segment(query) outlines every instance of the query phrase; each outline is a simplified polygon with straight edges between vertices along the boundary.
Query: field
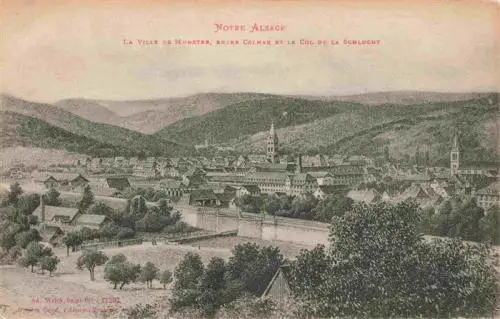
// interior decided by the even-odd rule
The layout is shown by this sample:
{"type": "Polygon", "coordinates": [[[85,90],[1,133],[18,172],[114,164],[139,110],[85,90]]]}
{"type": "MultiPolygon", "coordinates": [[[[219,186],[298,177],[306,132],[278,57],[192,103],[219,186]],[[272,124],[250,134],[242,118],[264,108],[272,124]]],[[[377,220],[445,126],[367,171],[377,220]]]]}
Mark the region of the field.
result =
{"type": "MultiPolygon", "coordinates": [[[[0,266],[0,314],[8,318],[92,318],[109,316],[116,317],[118,312],[112,312],[112,309],[127,307],[140,303],[145,304],[152,304],[158,301],[165,302],[172,293],[168,286],[165,291],[160,283],[155,281],[152,289],[147,289],[143,283],[136,283],[126,286],[121,290],[113,290],[111,285],[103,279],[104,273],[104,267],[96,267],[95,282],[90,281],[89,272],[85,270],[80,271],[76,267],[76,261],[80,253],[72,253],[67,257],[65,248],[57,248],[53,251],[62,260],[52,278],[48,274],[32,273],[27,269],[23,269],[17,266],[0,266]],[[52,299],[60,303],[49,303],[45,298],[52,299]],[[37,297],[40,303],[33,302],[37,297]]],[[[292,258],[300,249],[308,247],[279,242],[274,243],[239,237],[228,237],[205,240],[187,245],[168,245],[163,243],[153,246],[148,242],[141,245],[116,248],[109,248],[102,250],[109,256],[123,252],[131,262],[144,264],[150,260],[162,270],[168,269],[172,271],[181,260],[186,252],[191,251],[198,253],[206,264],[213,257],[217,256],[227,259],[231,254],[231,249],[234,245],[251,241],[261,245],[271,245],[278,246],[286,258],[292,258]]]]}

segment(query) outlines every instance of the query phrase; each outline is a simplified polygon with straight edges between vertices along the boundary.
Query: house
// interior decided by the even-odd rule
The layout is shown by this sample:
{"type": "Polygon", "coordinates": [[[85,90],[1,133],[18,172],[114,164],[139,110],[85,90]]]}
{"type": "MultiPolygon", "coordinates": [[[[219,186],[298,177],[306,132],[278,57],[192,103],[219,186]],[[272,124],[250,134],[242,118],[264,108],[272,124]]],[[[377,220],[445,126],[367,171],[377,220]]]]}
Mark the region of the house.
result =
{"type": "Polygon", "coordinates": [[[215,206],[217,203],[218,199],[216,195],[213,191],[214,190],[204,189],[200,189],[198,190],[194,190],[189,194],[188,203],[189,205],[198,206],[215,206]]]}
{"type": "Polygon", "coordinates": [[[86,227],[92,229],[98,229],[106,222],[110,220],[104,215],[88,214],[81,214],[76,218],[75,225],[81,227],[86,227]]]}
{"type": "Polygon", "coordinates": [[[288,265],[282,265],[276,272],[267,286],[261,297],[263,299],[268,298],[279,301],[286,299],[291,296],[292,292],[290,287],[291,273],[291,267],[288,265]]]}
{"type": "Polygon", "coordinates": [[[260,196],[260,188],[256,185],[244,185],[237,189],[236,190],[236,197],[240,197],[245,195],[254,196],[260,196]]]}
{"type": "Polygon", "coordinates": [[[205,173],[203,170],[197,167],[192,167],[182,174],[182,178],[184,185],[185,185],[190,188],[195,188],[205,183],[205,178],[204,180],[205,173]]]}
{"type": "Polygon", "coordinates": [[[60,189],[75,191],[81,191],[89,184],[89,180],[80,174],[58,173],[51,173],[44,181],[43,179],[43,184],[48,188],[52,188],[52,187],[60,189]]]}
{"type": "Polygon", "coordinates": [[[181,177],[181,174],[178,169],[173,166],[166,164],[168,165],[162,166],[161,166],[159,170],[160,172],[160,176],[164,177],[173,178],[177,178],[181,177]]]}
{"type": "Polygon", "coordinates": [[[111,189],[119,190],[121,191],[131,187],[130,183],[127,177],[107,177],[105,180],[105,186],[111,189]]]}
{"type": "Polygon", "coordinates": [[[348,185],[319,185],[315,191],[314,190],[313,196],[319,199],[325,199],[329,197],[334,195],[343,194],[345,195],[348,191],[349,190],[348,185]]]}
{"type": "Polygon", "coordinates": [[[134,166],[133,171],[133,175],[142,177],[151,178],[159,177],[160,176],[160,172],[156,161],[154,161],[154,158],[149,158],[145,161],[140,161],[134,166]],[[153,161],[150,160],[153,159],[153,161]]]}
{"type": "Polygon", "coordinates": [[[326,171],[319,171],[317,172],[311,172],[309,173],[312,177],[316,178],[318,185],[333,185],[334,183],[333,175],[326,171]]]}
{"type": "MultiPolygon", "coordinates": [[[[79,214],[79,210],[76,208],[64,207],[60,207],[45,205],[42,199],[40,206],[37,207],[33,213],[33,215],[37,217],[38,221],[45,224],[49,226],[74,226],[77,224],[75,222],[76,218],[79,214]]],[[[61,228],[63,230],[67,230],[62,228],[61,228]]]]}
{"type": "Polygon", "coordinates": [[[175,180],[163,180],[158,184],[158,188],[164,190],[167,194],[168,196],[177,197],[182,196],[186,191],[186,186],[181,182],[183,181],[175,180]]]}
{"type": "Polygon", "coordinates": [[[333,178],[333,184],[338,184],[354,186],[358,185],[364,182],[364,178],[365,172],[364,167],[360,165],[340,165],[334,166],[329,168],[328,170],[333,178]]]}
{"type": "Polygon", "coordinates": [[[124,168],[124,167],[128,166],[128,162],[126,158],[124,157],[115,157],[114,160],[113,167],[120,168],[124,168]]]}
{"type": "Polygon", "coordinates": [[[487,209],[493,205],[500,206],[500,183],[497,179],[497,181],[484,188],[480,190],[475,193],[475,197],[477,200],[478,206],[482,207],[483,209],[487,209]]]}

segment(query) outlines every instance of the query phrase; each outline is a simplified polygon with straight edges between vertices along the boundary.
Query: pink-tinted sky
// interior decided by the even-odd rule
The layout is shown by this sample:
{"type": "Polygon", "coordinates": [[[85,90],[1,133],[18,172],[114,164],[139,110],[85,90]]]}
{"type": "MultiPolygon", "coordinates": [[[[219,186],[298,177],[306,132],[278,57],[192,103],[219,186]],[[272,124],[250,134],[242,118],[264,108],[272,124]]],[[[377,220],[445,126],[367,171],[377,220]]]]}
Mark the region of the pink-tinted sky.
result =
{"type": "Polygon", "coordinates": [[[497,4],[491,2],[443,1],[360,1],[342,2],[338,1],[294,2],[286,1],[198,2],[148,1],[91,2],[77,1],[31,1],[4,1],[2,7],[2,36],[0,40],[0,66],[2,91],[32,100],[51,101],[72,97],[120,100],[180,96],[203,92],[263,92],[283,94],[335,95],[363,92],[403,90],[450,91],[490,91],[499,89],[499,13],[497,4]],[[318,40],[373,39],[382,41],[379,46],[288,46],[284,47],[220,46],[200,46],[184,47],[123,45],[123,39],[167,40],[176,38],[191,39],[249,39],[318,40]],[[280,24],[286,27],[284,32],[264,33],[235,32],[215,33],[214,23],[249,25],[255,22],[261,24],[280,24]]]}

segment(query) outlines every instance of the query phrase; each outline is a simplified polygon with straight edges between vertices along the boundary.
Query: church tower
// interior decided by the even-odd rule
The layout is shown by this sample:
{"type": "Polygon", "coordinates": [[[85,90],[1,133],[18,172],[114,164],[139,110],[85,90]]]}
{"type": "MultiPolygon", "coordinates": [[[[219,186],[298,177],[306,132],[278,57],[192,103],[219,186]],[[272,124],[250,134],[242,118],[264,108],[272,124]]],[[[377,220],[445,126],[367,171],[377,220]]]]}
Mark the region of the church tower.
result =
{"type": "Polygon", "coordinates": [[[457,173],[459,169],[460,151],[458,137],[458,133],[456,130],[455,132],[452,145],[450,152],[450,172],[451,174],[455,174],[457,173]]]}
{"type": "Polygon", "coordinates": [[[267,158],[268,162],[275,164],[278,162],[278,153],[277,155],[278,147],[278,139],[277,134],[274,127],[274,123],[272,122],[270,130],[270,133],[267,139],[267,158]]]}

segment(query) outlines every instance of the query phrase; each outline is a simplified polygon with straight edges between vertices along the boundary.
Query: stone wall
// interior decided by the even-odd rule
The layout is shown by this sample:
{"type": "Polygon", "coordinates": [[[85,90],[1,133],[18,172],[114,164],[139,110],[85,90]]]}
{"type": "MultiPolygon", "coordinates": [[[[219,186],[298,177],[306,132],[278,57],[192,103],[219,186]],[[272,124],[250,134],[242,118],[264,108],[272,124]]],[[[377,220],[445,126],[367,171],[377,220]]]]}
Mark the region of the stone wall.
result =
{"type": "Polygon", "coordinates": [[[318,222],[280,217],[275,218],[269,217],[264,218],[260,215],[241,213],[230,209],[201,207],[183,205],[175,208],[182,212],[183,220],[188,224],[199,228],[217,232],[222,232],[236,230],[238,231],[238,236],[254,238],[271,241],[283,241],[306,245],[328,244],[329,233],[328,224],[318,222]]]}

